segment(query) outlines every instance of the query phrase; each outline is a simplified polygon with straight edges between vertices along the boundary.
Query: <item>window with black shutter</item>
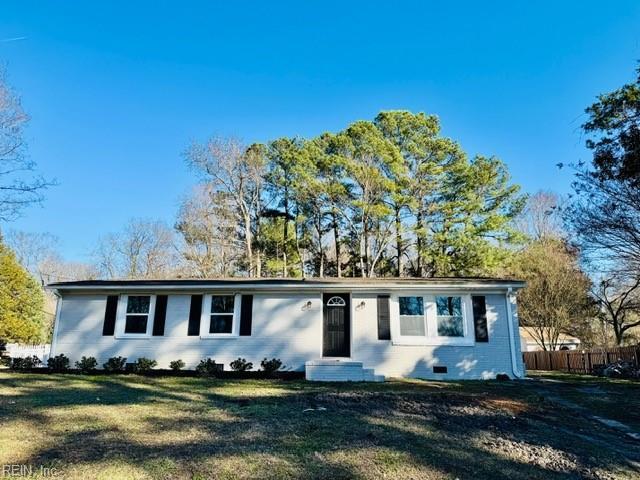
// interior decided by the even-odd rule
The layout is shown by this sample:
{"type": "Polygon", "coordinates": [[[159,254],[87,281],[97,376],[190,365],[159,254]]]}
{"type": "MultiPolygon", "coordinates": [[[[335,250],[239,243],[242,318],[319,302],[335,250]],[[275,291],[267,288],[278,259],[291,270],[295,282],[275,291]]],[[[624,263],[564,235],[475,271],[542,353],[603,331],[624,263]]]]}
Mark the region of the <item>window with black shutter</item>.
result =
{"type": "Polygon", "coordinates": [[[156,298],[155,310],[153,328],[152,332],[153,336],[163,336],[164,334],[167,305],[168,295],[158,295],[156,298]]]}
{"type": "Polygon", "coordinates": [[[198,336],[200,333],[200,325],[202,309],[202,305],[203,295],[191,295],[191,301],[188,326],[188,336],[198,336]]]}
{"type": "Polygon", "coordinates": [[[252,328],[252,315],[253,299],[253,295],[247,295],[243,294],[241,297],[240,327],[239,332],[239,336],[250,336],[252,328]]]}
{"type": "Polygon", "coordinates": [[[379,295],[377,298],[378,324],[378,340],[391,340],[390,327],[390,306],[389,295],[379,295]]]}
{"type": "Polygon", "coordinates": [[[118,299],[118,295],[109,295],[107,298],[104,321],[103,326],[103,336],[113,336],[115,332],[116,317],[117,311],[118,299]]]}
{"type": "Polygon", "coordinates": [[[486,309],[486,300],[484,296],[472,296],[473,314],[475,334],[475,338],[476,342],[489,342],[486,309]]]}

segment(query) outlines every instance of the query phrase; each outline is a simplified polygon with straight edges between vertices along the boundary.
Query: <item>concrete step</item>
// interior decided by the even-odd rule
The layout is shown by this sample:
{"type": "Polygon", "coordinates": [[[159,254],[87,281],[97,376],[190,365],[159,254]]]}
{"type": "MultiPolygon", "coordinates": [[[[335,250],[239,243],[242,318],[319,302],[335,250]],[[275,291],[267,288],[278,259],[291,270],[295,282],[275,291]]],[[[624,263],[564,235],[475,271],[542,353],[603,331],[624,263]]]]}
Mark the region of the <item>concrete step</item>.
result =
{"type": "Polygon", "coordinates": [[[384,381],[384,376],[380,375],[376,375],[373,369],[363,368],[362,362],[338,359],[322,359],[305,362],[305,376],[307,380],[314,381],[364,381],[377,382],[384,381]]]}

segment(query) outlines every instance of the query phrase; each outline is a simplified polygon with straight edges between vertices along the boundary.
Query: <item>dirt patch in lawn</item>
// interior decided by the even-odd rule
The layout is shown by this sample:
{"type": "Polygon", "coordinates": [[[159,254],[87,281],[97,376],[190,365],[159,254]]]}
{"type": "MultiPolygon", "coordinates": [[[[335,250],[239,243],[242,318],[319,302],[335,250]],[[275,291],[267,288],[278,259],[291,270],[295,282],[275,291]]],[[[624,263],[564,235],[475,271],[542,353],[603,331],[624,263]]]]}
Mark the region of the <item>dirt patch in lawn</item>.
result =
{"type": "MultiPolygon", "coordinates": [[[[469,442],[489,454],[498,455],[518,463],[536,466],[545,471],[565,474],[572,478],[606,479],[611,480],[626,476],[610,470],[607,459],[599,456],[598,449],[605,441],[613,449],[624,453],[637,447],[609,432],[590,425],[586,419],[557,410],[557,405],[550,403],[528,403],[523,400],[508,398],[497,398],[487,394],[464,395],[447,393],[413,395],[407,394],[400,395],[362,392],[317,394],[311,402],[317,407],[346,412],[365,412],[372,416],[395,420],[427,421],[438,430],[462,442],[469,442]],[[567,424],[579,431],[573,438],[566,428],[567,424]]],[[[619,459],[624,466],[636,471],[640,475],[633,458],[622,454],[619,459]]]]}

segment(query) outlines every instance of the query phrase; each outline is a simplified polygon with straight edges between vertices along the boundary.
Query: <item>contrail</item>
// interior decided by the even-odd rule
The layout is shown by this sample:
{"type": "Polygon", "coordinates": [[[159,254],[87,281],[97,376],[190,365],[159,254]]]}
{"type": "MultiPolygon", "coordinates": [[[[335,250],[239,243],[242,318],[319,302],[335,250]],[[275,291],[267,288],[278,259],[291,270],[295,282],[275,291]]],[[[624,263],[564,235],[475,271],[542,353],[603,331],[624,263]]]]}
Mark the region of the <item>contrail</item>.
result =
{"type": "Polygon", "coordinates": [[[29,37],[23,36],[19,37],[17,37],[2,39],[0,39],[0,43],[6,43],[25,40],[29,37]]]}

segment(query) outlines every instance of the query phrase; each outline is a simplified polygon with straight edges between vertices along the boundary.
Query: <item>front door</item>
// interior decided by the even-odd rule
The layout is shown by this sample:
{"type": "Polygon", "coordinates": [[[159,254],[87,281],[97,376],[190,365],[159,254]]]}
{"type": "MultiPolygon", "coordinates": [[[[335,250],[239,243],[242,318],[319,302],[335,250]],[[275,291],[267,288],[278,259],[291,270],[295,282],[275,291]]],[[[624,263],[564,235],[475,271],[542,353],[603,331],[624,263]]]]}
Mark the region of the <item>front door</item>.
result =
{"type": "Polygon", "coordinates": [[[324,318],[323,327],[323,357],[350,357],[350,297],[348,293],[330,294],[326,292],[323,296],[323,314],[324,318]]]}

